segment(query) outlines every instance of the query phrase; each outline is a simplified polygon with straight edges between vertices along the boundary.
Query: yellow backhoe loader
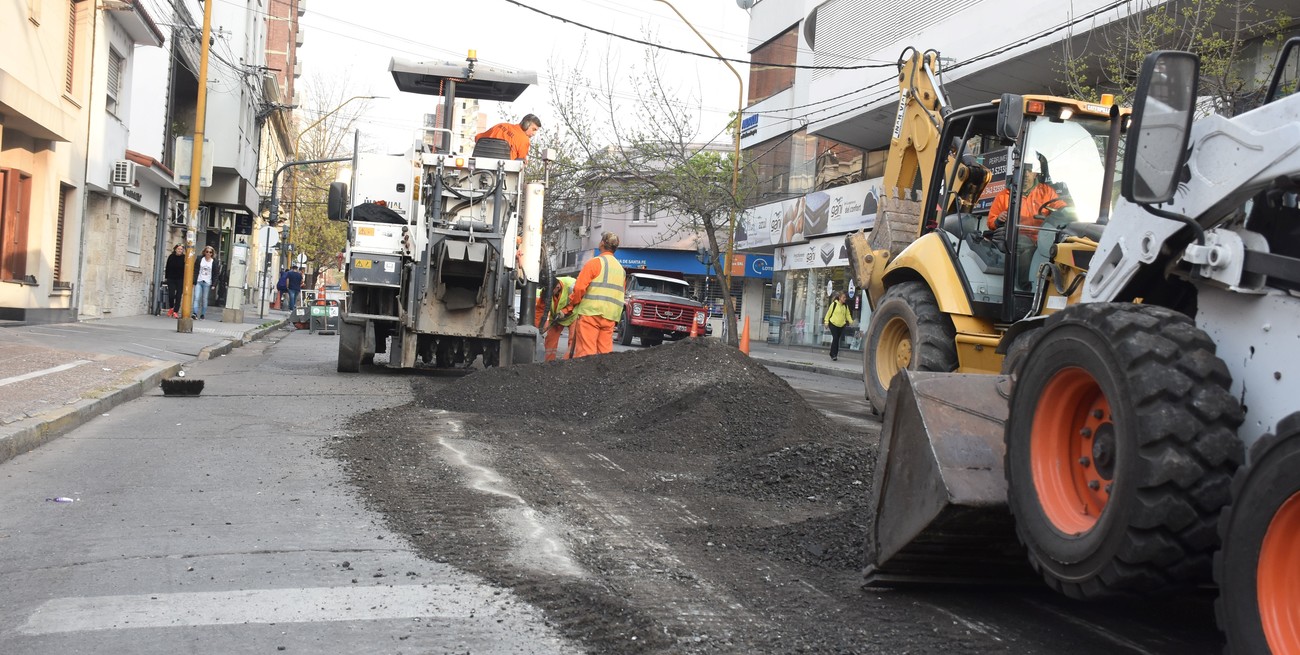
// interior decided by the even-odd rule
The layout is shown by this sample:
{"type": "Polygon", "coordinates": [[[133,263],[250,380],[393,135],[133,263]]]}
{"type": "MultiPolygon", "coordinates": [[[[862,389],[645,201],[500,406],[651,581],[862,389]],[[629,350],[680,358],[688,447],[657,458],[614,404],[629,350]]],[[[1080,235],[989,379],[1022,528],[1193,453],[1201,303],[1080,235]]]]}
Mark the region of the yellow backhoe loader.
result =
{"type": "Polygon", "coordinates": [[[938,52],[906,49],[899,58],[899,103],[885,173],[885,193],[873,230],[847,236],[856,286],[866,292],[873,312],[865,335],[864,378],[867,397],[876,412],[884,411],[889,384],[899,370],[984,373],[1000,373],[1009,348],[1012,361],[1024,347],[1011,348],[1017,334],[1008,330],[1022,319],[1050,314],[1077,298],[1079,284],[1111,207],[1122,121],[1127,114],[1109,102],[1093,103],[1050,96],[1005,94],[997,101],[954,110],[947,105],[941,83],[938,52]],[[993,207],[1002,216],[988,216],[993,207]]]}

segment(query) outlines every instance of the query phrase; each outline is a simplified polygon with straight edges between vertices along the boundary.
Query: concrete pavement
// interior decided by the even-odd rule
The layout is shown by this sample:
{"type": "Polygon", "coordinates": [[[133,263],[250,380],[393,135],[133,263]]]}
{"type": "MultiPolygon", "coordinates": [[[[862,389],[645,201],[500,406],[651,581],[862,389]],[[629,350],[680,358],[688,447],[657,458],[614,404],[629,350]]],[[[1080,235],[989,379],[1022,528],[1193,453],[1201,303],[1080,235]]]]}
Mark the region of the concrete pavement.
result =
{"type": "MultiPolygon", "coordinates": [[[[129,400],[137,398],[191,363],[218,357],[286,325],[288,313],[270,309],[260,318],[254,305],[245,306],[243,321],[226,323],[216,319],[220,312],[210,311],[208,320],[194,320],[192,333],[177,333],[177,320],[162,316],[142,315],[100,319],[74,323],[22,326],[0,328],[0,462],[39,446],[129,400]]],[[[825,349],[793,348],[751,340],[749,355],[767,365],[857,380],[862,378],[862,353],[842,350],[838,361],[831,361],[825,349]]]]}

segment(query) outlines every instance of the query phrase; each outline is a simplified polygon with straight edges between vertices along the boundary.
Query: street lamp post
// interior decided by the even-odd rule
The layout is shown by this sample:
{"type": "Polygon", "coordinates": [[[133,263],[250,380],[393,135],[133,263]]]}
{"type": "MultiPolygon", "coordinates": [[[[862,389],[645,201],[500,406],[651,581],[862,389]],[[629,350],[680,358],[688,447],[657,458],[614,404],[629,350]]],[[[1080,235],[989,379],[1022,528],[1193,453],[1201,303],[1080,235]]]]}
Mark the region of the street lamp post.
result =
{"type": "MultiPolygon", "coordinates": [[[[299,132],[295,139],[293,151],[293,158],[296,162],[299,157],[299,149],[302,137],[308,132],[336,113],[352,101],[362,99],[380,99],[382,96],[353,96],[344,101],[299,132]]],[[[294,209],[289,226],[288,237],[284,246],[286,252],[290,252],[289,247],[293,240],[293,230],[298,221],[296,213],[296,200],[298,184],[296,170],[292,174],[292,183],[290,204],[294,209]]]]}
{"type": "MultiPolygon", "coordinates": [[[[727,67],[737,79],[739,89],[737,110],[735,118],[736,124],[733,130],[734,151],[733,155],[732,186],[731,191],[733,199],[729,217],[727,242],[725,260],[720,264],[725,288],[722,291],[726,307],[732,307],[732,322],[736,320],[734,304],[731,295],[731,264],[734,254],[734,242],[736,215],[736,204],[738,196],[738,177],[740,157],[740,125],[744,104],[744,85],[740,74],[722,54],[667,0],[655,0],[668,6],[704,43],[727,67]]],[[[732,330],[730,324],[727,328],[730,339],[732,330]]]]}

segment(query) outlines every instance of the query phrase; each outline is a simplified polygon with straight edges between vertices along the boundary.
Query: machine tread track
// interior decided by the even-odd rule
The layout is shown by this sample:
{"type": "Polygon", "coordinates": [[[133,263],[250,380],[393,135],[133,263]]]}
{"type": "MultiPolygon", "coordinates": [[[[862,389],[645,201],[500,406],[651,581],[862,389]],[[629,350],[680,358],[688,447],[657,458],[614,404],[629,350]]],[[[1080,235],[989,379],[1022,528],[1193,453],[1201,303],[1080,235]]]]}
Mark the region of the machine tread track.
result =
{"type": "Polygon", "coordinates": [[[890,346],[881,344],[882,338],[890,339],[886,333],[896,330],[892,326],[897,320],[907,325],[911,350],[909,369],[918,371],[949,372],[957,368],[956,330],[950,317],[942,312],[934,295],[923,281],[907,281],[888,288],[875,309],[869,325],[864,357],[864,376],[867,398],[876,413],[883,413],[887,401],[889,380],[882,380],[877,373],[882,366],[889,369],[888,362],[876,362],[880,356],[893,357],[897,352],[881,352],[882,348],[890,350],[890,346]]]}
{"type": "Polygon", "coordinates": [[[1221,513],[1218,528],[1223,547],[1214,555],[1214,578],[1221,591],[1215,603],[1217,623],[1227,636],[1229,653],[1296,652],[1300,645],[1300,631],[1294,599],[1275,586],[1260,595],[1260,578],[1276,582],[1294,575],[1296,562],[1300,560],[1300,550],[1293,540],[1300,522],[1300,477],[1295,474],[1300,468],[1300,411],[1280,421],[1275,434],[1265,434],[1252,445],[1248,465],[1239,469],[1232,482],[1232,504],[1221,513]],[[1272,544],[1272,561],[1263,549],[1266,534],[1277,541],[1272,544]],[[1284,570],[1260,570],[1279,563],[1284,570]],[[1273,618],[1267,629],[1262,619],[1265,614],[1273,618]]]}
{"type": "Polygon", "coordinates": [[[1029,551],[1031,563],[1051,587],[1072,598],[1094,598],[1130,593],[1152,593],[1209,580],[1211,554],[1219,546],[1215,525],[1221,508],[1229,502],[1230,478],[1243,460],[1243,449],[1235,431],[1244,418],[1240,405],[1229,392],[1230,378],[1225,364],[1215,354],[1215,343],[1185,315],[1161,307],[1123,303],[1094,303],[1073,306],[1051,317],[1026,356],[1012,396],[1005,465],[1009,502],[1019,538],[1029,551]],[[1065,374],[1079,376],[1080,368],[1102,395],[1114,431],[1112,492],[1099,496],[1103,509],[1091,517],[1096,522],[1070,536],[1049,518],[1051,500],[1037,484],[1030,443],[1042,445],[1045,434],[1069,438],[1071,431],[1045,430],[1035,418],[1037,412],[1067,416],[1096,411],[1082,405],[1070,410],[1054,409],[1077,398],[1046,397],[1044,390],[1065,374]]]}

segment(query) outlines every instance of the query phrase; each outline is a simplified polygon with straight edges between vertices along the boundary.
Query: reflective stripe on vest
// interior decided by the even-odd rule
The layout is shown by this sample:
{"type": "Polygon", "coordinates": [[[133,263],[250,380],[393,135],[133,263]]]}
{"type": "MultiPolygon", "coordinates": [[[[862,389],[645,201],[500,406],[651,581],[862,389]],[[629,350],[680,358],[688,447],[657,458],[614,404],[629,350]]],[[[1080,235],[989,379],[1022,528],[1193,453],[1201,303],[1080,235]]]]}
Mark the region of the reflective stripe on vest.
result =
{"type": "Polygon", "coordinates": [[[584,296],[574,311],[575,315],[598,316],[617,322],[621,317],[624,304],[624,293],[625,273],[623,268],[612,255],[601,255],[599,258],[602,268],[601,274],[591,281],[584,296]]]}
{"type": "MultiPolygon", "coordinates": [[[[568,276],[562,276],[557,279],[561,284],[561,291],[558,297],[552,297],[551,315],[555,316],[559,315],[560,310],[567,306],[573,288],[576,283],[576,279],[568,276]]],[[[578,316],[576,311],[568,317],[557,322],[558,325],[565,326],[570,326],[577,320],[578,316]]]]}

